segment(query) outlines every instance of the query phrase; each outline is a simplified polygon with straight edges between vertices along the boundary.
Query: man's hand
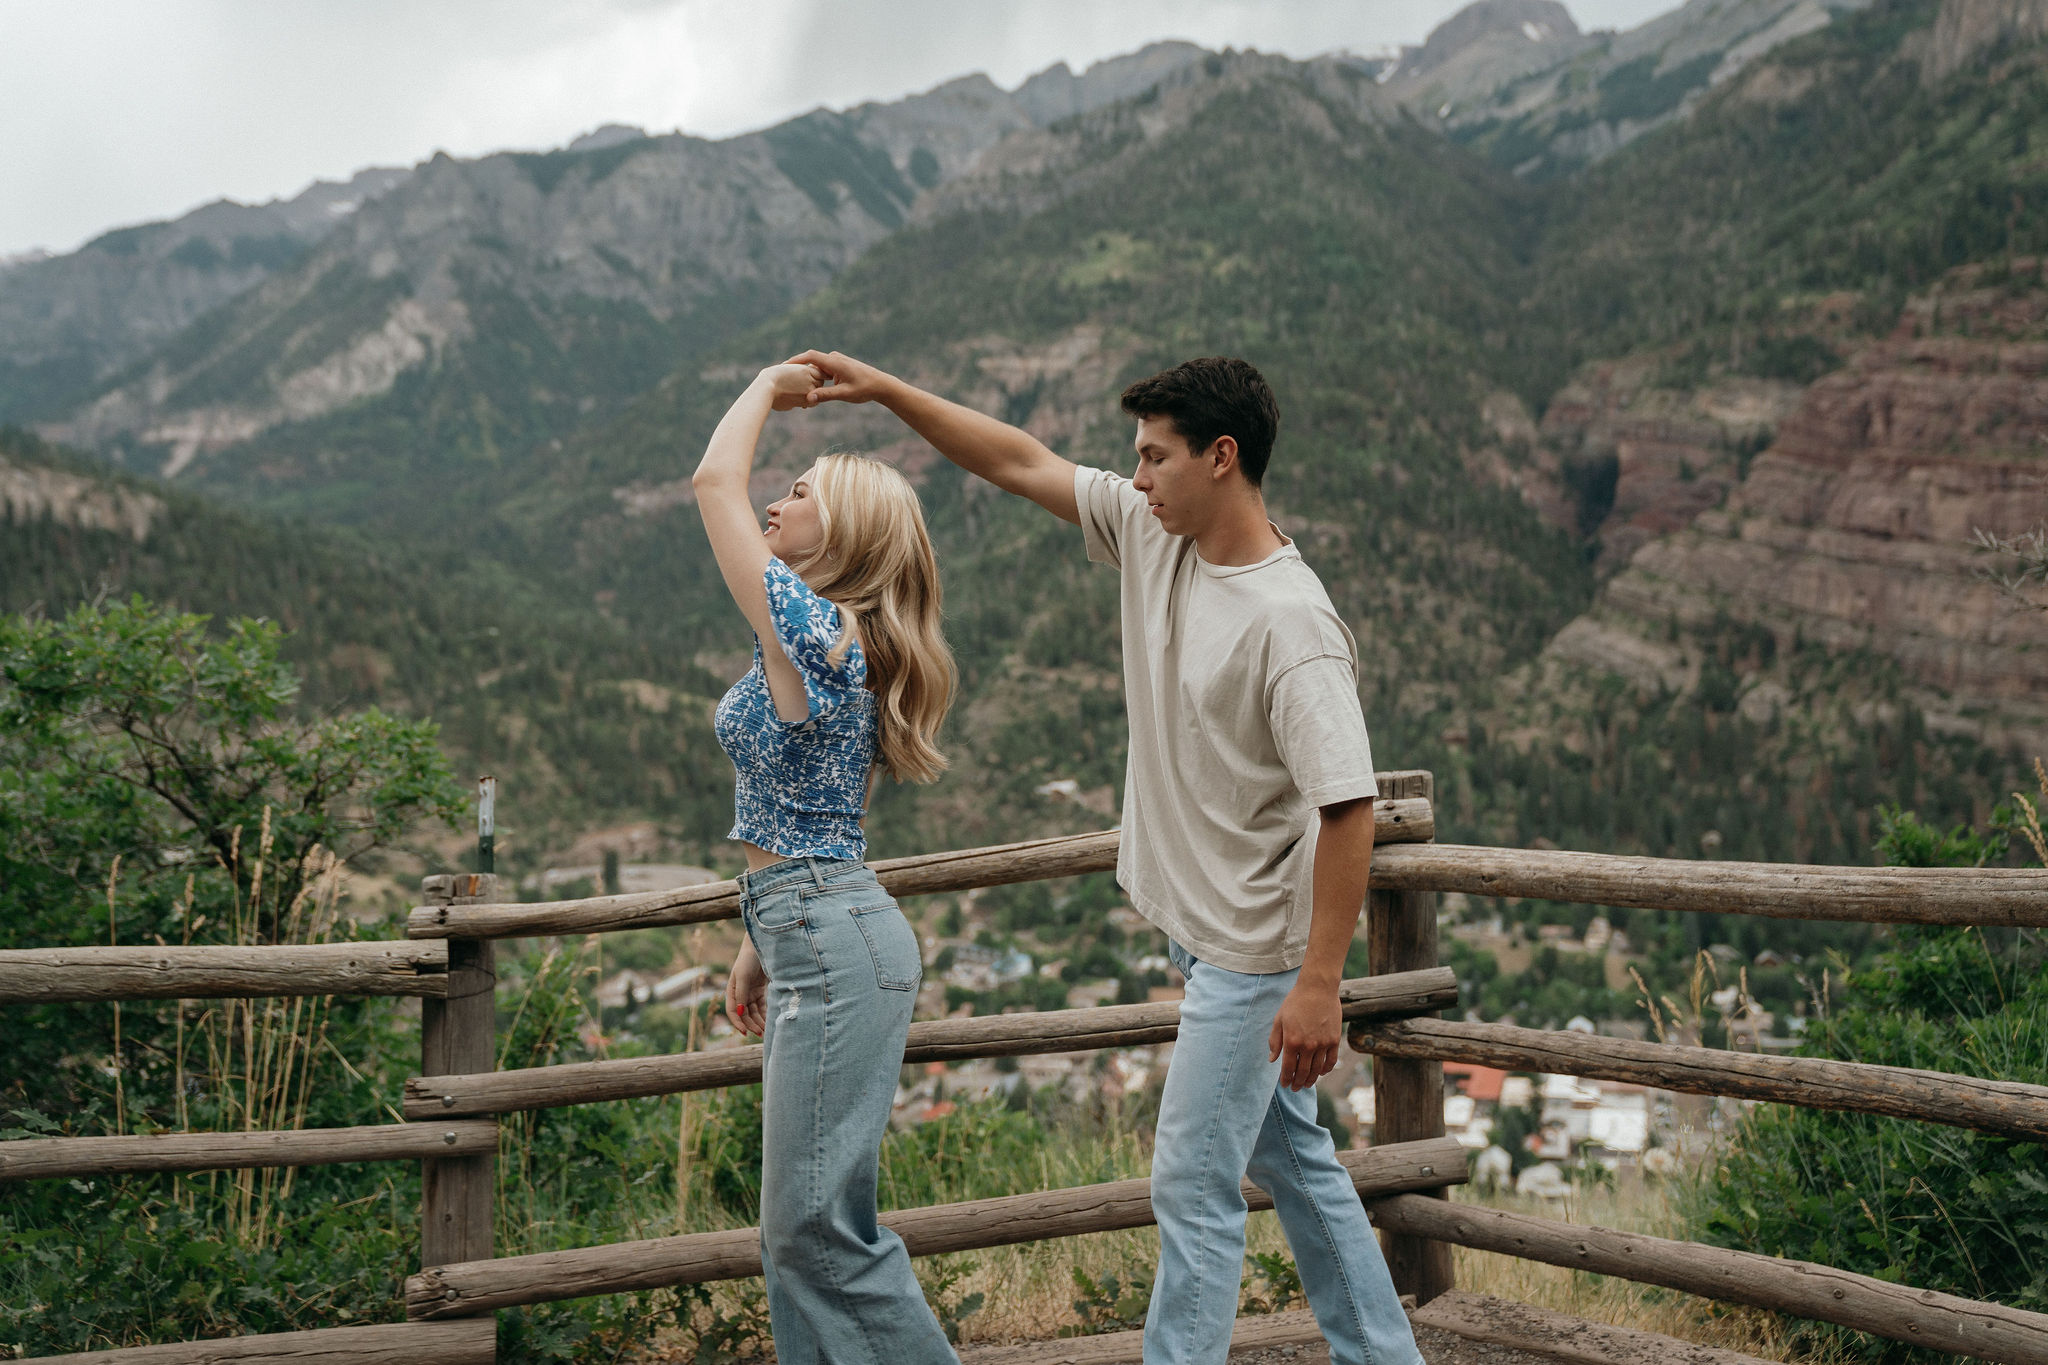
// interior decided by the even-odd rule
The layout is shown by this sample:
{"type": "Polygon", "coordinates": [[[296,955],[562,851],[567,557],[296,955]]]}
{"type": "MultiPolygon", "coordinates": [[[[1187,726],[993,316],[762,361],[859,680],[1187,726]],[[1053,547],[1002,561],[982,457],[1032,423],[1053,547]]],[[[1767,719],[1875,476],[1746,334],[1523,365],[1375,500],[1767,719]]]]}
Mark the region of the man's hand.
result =
{"type": "Polygon", "coordinates": [[[1305,1089],[1336,1068],[1343,1028],[1341,1004],[1336,990],[1299,981],[1280,1006],[1269,1036],[1269,1060],[1279,1059],[1282,1064],[1281,1083],[1292,1091],[1305,1089]]]}
{"type": "Polygon", "coordinates": [[[760,1037],[765,1031],[768,978],[753,947],[752,939],[745,940],[729,974],[726,995],[726,1012],[728,1017],[741,1032],[760,1037]]]}
{"type": "Polygon", "coordinates": [[[1374,836],[1374,798],[1367,796],[1322,806],[1313,867],[1313,903],[1308,946],[1298,980],[1278,1011],[1270,1036],[1270,1058],[1282,1060],[1282,1083],[1292,1090],[1304,1089],[1336,1067],[1343,1028],[1339,991],[1342,971],[1368,888],[1374,836]]]}
{"type": "Polygon", "coordinates": [[[810,350],[792,358],[792,364],[814,367],[829,381],[809,392],[807,405],[831,401],[881,404],[953,463],[1011,493],[1023,496],[1070,523],[1079,523],[1075,466],[1058,456],[1025,431],[922,390],[879,369],[837,352],[810,350]]]}
{"type": "Polygon", "coordinates": [[[879,369],[839,353],[810,350],[791,358],[790,364],[808,366],[818,371],[822,376],[808,396],[807,405],[827,401],[863,403],[879,400],[892,377],[879,369]]]}

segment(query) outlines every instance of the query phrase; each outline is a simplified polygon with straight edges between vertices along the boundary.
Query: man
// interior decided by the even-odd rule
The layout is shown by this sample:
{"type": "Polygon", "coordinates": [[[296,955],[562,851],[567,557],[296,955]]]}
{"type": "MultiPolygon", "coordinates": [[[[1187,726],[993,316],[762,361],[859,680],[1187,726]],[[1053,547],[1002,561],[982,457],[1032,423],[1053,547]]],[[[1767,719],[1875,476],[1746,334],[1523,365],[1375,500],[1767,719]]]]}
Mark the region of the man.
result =
{"type": "Polygon", "coordinates": [[[1144,1336],[1147,1365],[1220,1365],[1226,1358],[1243,1272],[1245,1175],[1272,1194],[1306,1291],[1337,1365],[1420,1365],[1421,1360],[1369,1223],[1316,1112],[1313,1083],[1336,1066],[1343,1028],[1337,987],[1367,888],[1374,834],[1372,757],[1356,691],[1355,644],[1316,577],[1266,515],[1260,486],[1278,428],[1277,403],[1261,375],[1242,359],[1196,359],[1130,387],[1121,405],[1137,421],[1135,477],[1073,465],[1021,430],[921,390],[839,353],[799,355],[829,378],[808,401],[880,402],[955,464],[1082,527],[1089,558],[1121,570],[1123,654],[1130,739],[1118,880],[1136,908],[1165,933],[1187,984],[1178,1042],[1162,1096],[1152,1170],[1162,1254],[1144,1336]]]}

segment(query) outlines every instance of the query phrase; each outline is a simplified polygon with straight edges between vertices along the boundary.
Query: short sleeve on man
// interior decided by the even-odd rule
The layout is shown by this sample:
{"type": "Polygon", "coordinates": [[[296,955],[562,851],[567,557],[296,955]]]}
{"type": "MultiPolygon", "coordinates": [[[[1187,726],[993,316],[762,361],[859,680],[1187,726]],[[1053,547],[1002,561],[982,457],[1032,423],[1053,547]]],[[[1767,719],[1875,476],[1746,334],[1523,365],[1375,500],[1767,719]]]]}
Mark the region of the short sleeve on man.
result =
{"type": "Polygon", "coordinates": [[[1127,480],[1106,470],[1077,465],[1075,480],[1076,501],[1088,559],[1122,569],[1126,539],[1131,534],[1133,517],[1147,515],[1147,500],[1127,480]]]}
{"type": "Polygon", "coordinates": [[[1270,682],[1268,713],[1272,735],[1283,762],[1299,791],[1310,805],[1321,807],[1377,794],[1369,737],[1358,698],[1354,665],[1349,657],[1331,654],[1315,656],[1293,664],[1270,682]]]}

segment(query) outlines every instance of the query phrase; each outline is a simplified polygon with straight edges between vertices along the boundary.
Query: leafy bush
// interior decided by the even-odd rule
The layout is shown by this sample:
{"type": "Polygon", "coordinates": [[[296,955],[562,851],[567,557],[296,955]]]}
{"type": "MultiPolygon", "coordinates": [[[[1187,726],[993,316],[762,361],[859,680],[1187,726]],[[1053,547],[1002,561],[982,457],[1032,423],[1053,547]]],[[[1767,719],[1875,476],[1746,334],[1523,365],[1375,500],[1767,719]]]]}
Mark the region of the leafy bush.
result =
{"type": "MultiPolygon", "coordinates": [[[[1748,1115],[1698,1193],[1694,1231],[1705,1242],[1826,1263],[1886,1280],[2039,1311],[2048,1307],[2048,1224],[2040,1217],[2048,1187],[2048,1152],[2040,1144],[1868,1115],[1766,1106],[1748,1115]]],[[[2048,954],[2038,934],[1909,926],[1895,929],[1889,948],[1849,979],[1847,998],[1811,1026],[1802,1054],[2038,1084],[2048,1082],[2048,954]]],[[[1931,827],[1894,807],[1882,812],[1879,850],[1892,866],[1973,866],[1999,859],[2006,848],[2002,811],[1988,833],[1931,827]]],[[[1859,1359],[1902,1361],[1933,1357],[1916,1349],[1814,1324],[1808,1334],[1816,1340],[1853,1340],[1859,1359]]]]}
{"type": "Polygon", "coordinates": [[[1071,1273],[1079,1296],[1073,1302],[1074,1310],[1081,1320],[1079,1324],[1062,1327],[1058,1335],[1068,1337],[1132,1330],[1143,1327],[1154,1289],[1154,1270],[1129,1262],[1122,1273],[1108,1272],[1096,1280],[1077,1266],[1071,1273]]]}
{"type": "Polygon", "coordinates": [[[1256,1252],[1247,1257],[1258,1284],[1247,1289],[1242,1311],[1246,1313],[1263,1314],[1281,1312],[1306,1299],[1297,1264],[1284,1254],[1276,1252],[1256,1252]]]}

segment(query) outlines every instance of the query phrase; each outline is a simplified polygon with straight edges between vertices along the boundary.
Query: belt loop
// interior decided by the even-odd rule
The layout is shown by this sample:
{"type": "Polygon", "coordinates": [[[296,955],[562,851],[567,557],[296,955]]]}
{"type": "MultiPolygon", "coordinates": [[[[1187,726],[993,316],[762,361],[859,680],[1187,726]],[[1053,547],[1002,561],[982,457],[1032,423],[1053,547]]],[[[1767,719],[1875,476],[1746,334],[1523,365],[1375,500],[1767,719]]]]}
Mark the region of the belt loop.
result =
{"type": "Polygon", "coordinates": [[[814,857],[806,857],[805,862],[815,887],[822,890],[825,885],[823,876],[819,869],[819,860],[814,857]]]}

